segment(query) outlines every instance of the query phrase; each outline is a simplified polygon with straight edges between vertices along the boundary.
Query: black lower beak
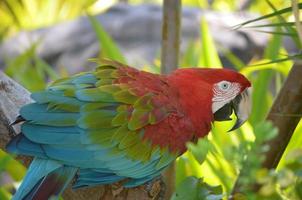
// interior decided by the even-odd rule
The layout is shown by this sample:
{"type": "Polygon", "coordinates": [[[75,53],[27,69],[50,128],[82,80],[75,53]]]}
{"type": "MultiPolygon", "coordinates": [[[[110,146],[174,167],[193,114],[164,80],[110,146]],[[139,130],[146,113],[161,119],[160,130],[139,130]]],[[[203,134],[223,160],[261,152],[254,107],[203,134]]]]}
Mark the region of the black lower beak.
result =
{"type": "Polygon", "coordinates": [[[230,132],[239,128],[245,121],[238,116],[239,112],[240,112],[239,109],[240,102],[242,101],[242,95],[238,95],[232,102],[231,105],[232,103],[232,107],[234,112],[236,116],[236,121],[232,128],[227,132],[230,132]]]}
{"type": "Polygon", "coordinates": [[[251,106],[250,93],[249,89],[247,89],[238,95],[230,102],[224,105],[224,106],[214,113],[214,120],[217,121],[225,121],[232,120],[230,116],[231,116],[233,112],[233,110],[237,118],[235,123],[233,126],[228,132],[232,131],[240,127],[247,120],[251,110],[251,106]]]}
{"type": "Polygon", "coordinates": [[[228,121],[233,119],[229,116],[231,116],[233,111],[232,102],[229,103],[225,105],[217,111],[214,114],[214,120],[217,121],[228,121]]]}

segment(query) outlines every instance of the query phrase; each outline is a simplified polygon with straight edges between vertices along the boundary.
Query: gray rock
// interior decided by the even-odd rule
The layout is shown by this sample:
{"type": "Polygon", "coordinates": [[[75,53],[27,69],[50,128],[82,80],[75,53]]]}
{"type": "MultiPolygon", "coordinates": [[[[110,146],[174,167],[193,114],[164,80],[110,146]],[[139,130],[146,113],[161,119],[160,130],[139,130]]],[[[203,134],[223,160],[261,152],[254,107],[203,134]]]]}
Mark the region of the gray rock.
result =
{"type": "MultiPolygon", "coordinates": [[[[4,64],[5,59],[17,56],[25,50],[35,42],[40,41],[37,51],[38,55],[44,59],[53,66],[58,67],[66,66],[70,73],[75,73],[91,65],[86,59],[96,57],[99,52],[99,44],[97,40],[87,17],[81,17],[72,21],[64,22],[54,26],[28,32],[22,32],[10,39],[4,42],[0,47],[0,66],[4,64]]],[[[161,46],[161,24],[162,10],[160,6],[147,4],[135,6],[124,4],[117,4],[104,13],[96,16],[105,29],[115,40],[125,56],[129,64],[136,66],[140,66],[152,63],[159,54],[161,46]]],[[[268,40],[268,35],[260,33],[256,33],[232,30],[232,26],[251,18],[255,17],[254,15],[239,13],[219,13],[212,11],[201,10],[193,7],[184,7],[182,18],[182,37],[181,50],[184,51],[189,41],[195,40],[199,38],[200,20],[203,15],[208,21],[214,39],[218,46],[233,51],[242,61],[247,62],[256,54],[262,51],[268,40]]],[[[223,55],[223,51],[219,51],[224,65],[232,66],[223,55]]]]}

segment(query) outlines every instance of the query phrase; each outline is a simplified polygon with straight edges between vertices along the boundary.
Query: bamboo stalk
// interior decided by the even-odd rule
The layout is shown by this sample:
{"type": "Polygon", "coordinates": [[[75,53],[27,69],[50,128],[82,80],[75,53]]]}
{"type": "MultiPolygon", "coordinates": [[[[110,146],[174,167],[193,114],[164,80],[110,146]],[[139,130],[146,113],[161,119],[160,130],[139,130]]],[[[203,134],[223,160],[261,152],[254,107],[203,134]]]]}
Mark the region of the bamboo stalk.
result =
{"type": "Polygon", "coordinates": [[[181,19],[181,0],[164,0],[163,11],[162,35],[162,40],[161,63],[161,71],[164,75],[165,74],[169,73],[174,70],[177,69],[178,65],[179,55],[180,41],[181,19]]]}
{"type": "MultiPolygon", "coordinates": [[[[162,31],[162,39],[161,62],[161,74],[168,74],[178,68],[179,56],[180,43],[181,21],[181,0],[164,0],[163,8],[162,31]]],[[[174,191],[175,187],[175,167],[174,162],[166,171],[164,174],[166,186],[166,190],[165,199],[170,199],[174,191]]]]}

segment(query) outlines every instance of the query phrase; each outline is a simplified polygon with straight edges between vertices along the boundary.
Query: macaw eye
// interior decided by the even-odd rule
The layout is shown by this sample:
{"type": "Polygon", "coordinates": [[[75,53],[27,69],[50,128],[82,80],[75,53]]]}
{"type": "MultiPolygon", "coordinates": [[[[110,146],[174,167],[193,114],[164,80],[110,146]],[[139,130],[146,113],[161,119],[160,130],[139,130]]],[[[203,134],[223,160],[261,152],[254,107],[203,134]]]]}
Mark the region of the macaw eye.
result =
{"type": "Polygon", "coordinates": [[[223,90],[224,91],[228,90],[230,87],[231,83],[227,81],[220,81],[222,82],[218,83],[219,89],[223,90]]]}

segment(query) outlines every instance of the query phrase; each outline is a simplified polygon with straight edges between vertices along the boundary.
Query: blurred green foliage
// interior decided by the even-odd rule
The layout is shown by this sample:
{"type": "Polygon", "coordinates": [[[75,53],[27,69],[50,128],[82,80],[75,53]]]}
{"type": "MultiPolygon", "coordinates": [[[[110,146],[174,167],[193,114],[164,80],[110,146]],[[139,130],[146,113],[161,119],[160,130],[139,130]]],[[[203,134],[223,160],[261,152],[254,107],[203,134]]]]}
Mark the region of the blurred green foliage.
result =
{"type": "Polygon", "coordinates": [[[8,191],[13,191],[14,189],[13,185],[9,181],[7,182],[3,181],[5,180],[5,176],[9,176],[10,177],[15,181],[21,181],[26,172],[26,168],[20,163],[13,158],[13,157],[2,150],[0,148],[0,178],[2,183],[0,186],[0,199],[3,200],[7,200],[11,199],[12,194],[8,191]]]}
{"type": "Polygon", "coordinates": [[[15,59],[7,60],[7,65],[5,71],[5,73],[21,83],[26,88],[31,91],[37,91],[41,90],[45,88],[47,84],[46,80],[54,80],[59,77],[52,67],[48,65],[45,61],[38,57],[36,53],[36,50],[38,43],[36,43],[17,57],[15,59]]]}
{"type": "MultiPolygon", "coordinates": [[[[240,28],[261,28],[251,24],[262,19],[271,20],[266,26],[274,24],[271,38],[262,57],[253,59],[251,63],[247,66],[231,52],[227,50],[223,50],[226,56],[236,69],[247,76],[251,80],[253,87],[253,108],[251,116],[248,122],[238,130],[231,133],[226,133],[234,122],[214,122],[212,130],[208,137],[199,140],[197,144],[188,144],[189,151],[176,160],[176,190],[172,199],[176,200],[215,199],[228,198],[232,191],[237,178],[240,173],[240,183],[246,186],[241,188],[240,193],[235,193],[234,199],[302,199],[302,139],[299,135],[302,131],[302,123],[299,124],[276,171],[260,168],[263,155],[268,150],[264,143],[274,137],[278,137],[276,129],[269,123],[264,121],[267,113],[270,108],[275,97],[287,76],[293,63],[293,57],[288,55],[282,44],[283,35],[289,35],[295,40],[299,40],[294,24],[287,24],[292,17],[291,9],[281,15],[277,10],[290,6],[290,1],[274,0],[269,2],[257,0],[250,3],[245,9],[260,12],[264,17],[240,25],[240,28]],[[253,192],[255,185],[259,188],[258,193],[253,192]],[[269,17],[267,13],[273,13],[269,17]]],[[[33,0],[12,0],[0,2],[0,34],[0,40],[20,30],[36,28],[46,26],[75,17],[90,10],[94,10],[95,1],[91,0],[87,1],[79,0],[75,3],[70,0],[39,1],[33,0]]],[[[7,59],[5,72],[31,91],[35,91],[43,89],[49,81],[54,80],[61,75],[35,54],[39,41],[15,59],[7,59]]],[[[180,59],[181,66],[185,67],[196,66],[221,67],[221,63],[212,36],[205,19],[202,19],[200,28],[201,36],[199,40],[192,41],[180,59]]],[[[125,62],[124,58],[116,44],[94,17],[89,15],[90,21],[95,31],[100,44],[103,48],[100,53],[100,57],[105,57],[125,62]]],[[[4,152],[0,150],[0,167],[2,174],[9,174],[17,183],[25,173],[25,168],[4,152]]],[[[209,3],[205,0],[183,0],[184,5],[227,11],[234,11],[241,10],[236,0],[225,1],[216,0],[209,3]]],[[[9,199],[12,185],[0,185],[0,199],[9,199]]],[[[156,59],[153,67],[143,68],[150,71],[159,73],[160,59],[156,59]]],[[[149,1],[135,0],[130,0],[129,3],[140,3],[149,1]]],[[[113,3],[118,1],[107,1],[113,3]]]]}
{"type": "Polygon", "coordinates": [[[102,26],[97,20],[96,18],[90,15],[88,15],[90,21],[95,32],[100,45],[102,47],[101,50],[99,57],[100,58],[108,58],[124,63],[126,62],[125,59],[122,54],[118,47],[113,40],[110,35],[108,35],[102,26]]]}
{"type": "Polygon", "coordinates": [[[6,36],[8,36],[18,31],[26,29],[27,30],[48,26],[64,20],[71,19],[76,17],[83,13],[89,6],[96,2],[96,0],[45,0],[41,1],[35,0],[4,0],[0,2],[0,41],[6,36]]]}

